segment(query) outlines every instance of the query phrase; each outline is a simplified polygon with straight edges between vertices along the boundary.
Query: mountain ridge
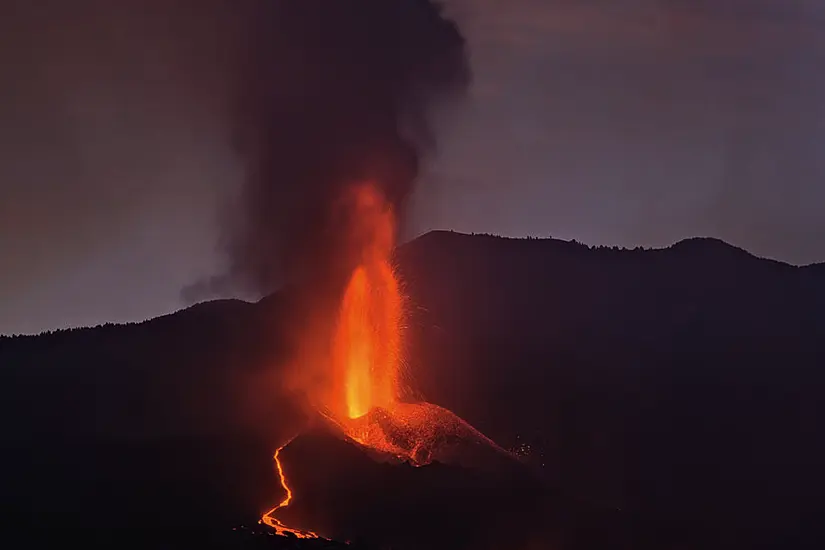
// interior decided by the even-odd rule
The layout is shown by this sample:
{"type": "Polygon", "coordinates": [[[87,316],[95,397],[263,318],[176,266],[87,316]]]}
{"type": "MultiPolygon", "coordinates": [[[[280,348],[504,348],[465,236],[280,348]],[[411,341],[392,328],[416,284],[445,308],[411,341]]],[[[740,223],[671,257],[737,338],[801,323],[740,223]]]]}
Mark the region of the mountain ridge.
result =
{"type": "MultiPolygon", "coordinates": [[[[543,471],[551,484],[585,501],[674,522],[705,540],[757,540],[806,531],[825,486],[818,464],[825,462],[825,443],[815,435],[825,418],[820,399],[825,383],[825,282],[821,265],[798,267],[757,258],[716,241],[696,240],[653,251],[594,248],[567,241],[499,238],[432,232],[398,248],[395,261],[411,304],[406,335],[411,375],[424,399],[458,414],[505,449],[526,448],[526,459],[543,471]]],[[[134,446],[147,448],[159,480],[173,477],[176,466],[164,464],[165,443],[193,434],[213,442],[215,456],[230,455],[226,434],[239,434],[260,441],[248,449],[279,446],[301,426],[301,408],[277,381],[289,347],[281,329],[290,319],[278,294],[254,303],[218,300],[147,322],[0,339],[0,426],[8,442],[21,442],[21,461],[3,475],[28,480],[34,493],[51,494],[53,482],[38,484],[39,464],[57,463],[48,471],[78,471],[94,481],[107,471],[101,456],[124,454],[112,464],[128,464],[134,446]],[[117,451],[101,453],[95,443],[117,442],[117,451]]],[[[204,461],[206,443],[175,451],[176,460],[199,465],[198,479],[236,479],[240,495],[261,493],[243,473],[244,463],[266,463],[270,457],[239,453],[227,471],[204,461]]],[[[92,482],[78,489],[79,512],[97,507],[92,482]]],[[[180,508],[168,496],[171,519],[180,508]]],[[[138,498],[124,489],[124,501],[138,498]]]]}
{"type": "MultiPolygon", "coordinates": [[[[580,250],[617,252],[624,253],[655,253],[679,251],[687,249],[697,249],[697,245],[705,248],[698,248],[699,252],[719,252],[758,260],[772,264],[805,270],[820,271],[825,275],[825,261],[801,265],[793,264],[780,260],[756,255],[742,248],[715,237],[687,237],[667,246],[657,247],[643,247],[639,246],[631,248],[606,245],[589,245],[574,239],[567,240],[550,237],[536,237],[530,236],[516,237],[482,233],[467,233],[450,230],[434,229],[421,234],[398,246],[400,251],[414,247],[430,245],[432,241],[449,239],[454,240],[477,239],[494,240],[508,242],[526,242],[544,245],[551,243],[558,247],[570,246],[580,250]]],[[[250,305],[271,299],[272,295],[256,300],[247,300],[239,298],[223,298],[207,299],[159,316],[137,321],[100,323],[95,325],[50,329],[37,333],[13,334],[0,334],[0,339],[23,338],[78,330],[117,326],[127,326],[138,325],[189,311],[197,311],[219,306],[236,307],[245,304],[250,305]]],[[[442,241],[438,246],[445,246],[442,241]]]]}

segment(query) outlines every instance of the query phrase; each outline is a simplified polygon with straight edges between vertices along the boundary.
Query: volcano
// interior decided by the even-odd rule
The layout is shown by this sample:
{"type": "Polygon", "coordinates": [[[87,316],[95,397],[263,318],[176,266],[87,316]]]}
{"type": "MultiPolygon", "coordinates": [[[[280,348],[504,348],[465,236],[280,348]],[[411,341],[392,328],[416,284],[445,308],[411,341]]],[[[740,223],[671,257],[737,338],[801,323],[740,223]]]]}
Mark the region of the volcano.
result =
{"type": "MultiPolygon", "coordinates": [[[[303,335],[312,352],[295,361],[296,380],[306,397],[311,414],[327,436],[352,446],[365,456],[379,462],[423,466],[438,463],[484,471],[510,474],[517,466],[516,458],[448,409],[409,397],[414,394],[405,382],[404,332],[406,300],[391,261],[395,238],[395,220],[391,206],[385,201],[376,185],[367,183],[353,187],[344,203],[348,208],[346,219],[354,220],[345,250],[355,250],[352,269],[337,306],[332,309],[334,322],[322,325],[333,327],[329,333],[313,330],[303,335]]],[[[295,527],[284,521],[281,513],[293,503],[293,484],[282,463],[282,452],[293,445],[288,442],[275,452],[274,460],[286,497],[260,520],[280,534],[291,534],[300,538],[316,538],[315,528],[295,527]]],[[[330,455],[328,450],[318,450],[323,455],[330,455]]]]}
{"type": "MultiPolygon", "coordinates": [[[[639,536],[667,529],[657,544],[627,544],[632,548],[692,548],[805,547],[804,541],[818,534],[823,454],[822,438],[811,437],[822,420],[819,396],[825,359],[823,265],[799,268],[749,256],[702,241],[661,250],[611,250],[555,240],[518,240],[438,231],[396,248],[394,263],[408,305],[403,338],[414,386],[429,401],[451,410],[508,450],[526,442],[530,461],[556,493],[570,497],[540,521],[560,521],[588,537],[601,533],[606,544],[555,546],[559,548],[615,548],[633,517],[639,518],[639,536]],[[576,503],[589,503],[595,510],[570,521],[576,503]]],[[[289,328],[296,326],[292,297],[283,293],[254,304],[231,301],[211,302],[138,325],[106,326],[0,340],[5,461],[0,478],[0,508],[7,523],[27,538],[47,520],[65,545],[68,530],[75,529],[82,545],[93,529],[109,526],[128,537],[170,529],[212,534],[240,524],[269,533],[254,523],[284,497],[272,453],[304,427],[305,410],[281,388],[291,356],[289,328]],[[71,504],[54,513],[54,495],[69,495],[71,504]],[[238,408],[254,399],[262,408],[238,408]]],[[[285,523],[331,535],[305,508],[333,514],[361,505],[375,516],[402,496],[369,488],[339,455],[333,484],[351,484],[333,510],[322,483],[310,483],[325,450],[351,449],[371,479],[388,470],[431,496],[440,492],[426,481],[449,483],[452,475],[500,485],[500,475],[438,463],[415,468],[330,433],[328,444],[310,444],[308,430],[283,449],[280,458],[294,497],[291,505],[275,512],[285,523]]],[[[480,495],[484,505],[500,511],[520,504],[480,495]]],[[[261,539],[285,547],[302,546],[264,534],[261,539]]],[[[421,506],[438,523],[436,500],[421,506]]],[[[502,543],[499,548],[548,548],[535,541],[533,547],[502,543]]],[[[523,530],[534,525],[532,511],[524,515],[523,530]]]]}
{"type": "MultiPolygon", "coordinates": [[[[337,425],[320,416],[315,423],[278,452],[278,468],[289,483],[286,490],[291,499],[289,506],[276,510],[277,524],[291,526],[284,531],[303,538],[320,536],[339,541],[362,541],[367,547],[436,550],[522,548],[665,548],[667,538],[618,510],[596,507],[561,494],[544,484],[529,467],[487,442],[456,416],[447,414],[456,424],[437,424],[438,442],[453,439],[448,445],[433,445],[433,456],[462,461],[443,463],[435,458],[424,466],[368,447],[345,435],[337,425]]],[[[445,409],[427,404],[412,409],[440,416],[445,409]]],[[[385,413],[372,411],[378,417],[385,413]]]]}
{"type": "MultiPolygon", "coordinates": [[[[383,471],[387,467],[400,466],[404,469],[426,467],[440,471],[445,467],[489,477],[482,485],[489,485],[490,480],[511,490],[516,487],[535,488],[538,480],[527,466],[449,410],[426,402],[413,403],[397,403],[390,409],[378,407],[353,420],[343,423],[330,416],[320,413],[313,419],[311,427],[280,447],[274,455],[277,471],[285,496],[281,503],[265,514],[261,521],[281,535],[290,535],[300,538],[319,538],[318,526],[328,525],[319,531],[329,538],[354,535],[363,536],[371,531],[341,531],[341,527],[329,526],[329,519],[317,520],[318,511],[307,514],[298,508],[299,523],[289,520],[295,510],[293,503],[296,487],[292,469],[285,465],[286,457],[298,456],[299,471],[310,477],[298,482],[302,496],[298,503],[325,501],[324,494],[341,490],[342,479],[368,480],[375,475],[373,468],[383,471]],[[316,457],[334,457],[332,465],[316,457]],[[282,517],[289,507],[287,518],[282,517]]],[[[351,499],[343,506],[343,510],[369,510],[384,499],[376,493],[374,502],[364,501],[362,488],[348,487],[345,492],[362,493],[358,502],[351,499]]],[[[338,518],[340,514],[322,510],[321,518],[338,518]]],[[[432,487],[431,474],[425,473],[426,485],[432,487]]],[[[344,513],[346,527],[353,525],[353,520],[344,513]]],[[[431,510],[425,515],[431,520],[432,508],[425,506],[422,510],[431,510]]],[[[443,496],[426,497],[444,501],[443,496]]],[[[437,494],[443,484],[434,486],[437,494]]]]}
{"type": "MultiPolygon", "coordinates": [[[[320,416],[317,422],[279,451],[278,466],[288,481],[289,505],[274,512],[275,527],[302,538],[319,536],[336,540],[362,540],[381,547],[404,548],[456,548],[498,536],[511,540],[514,532],[526,533],[531,526],[541,523],[532,517],[541,509],[542,489],[528,469],[513,459],[499,462],[495,468],[488,459],[483,469],[433,459],[424,466],[366,446],[345,435],[337,425],[320,416]]],[[[444,442],[453,439],[449,444],[433,444],[433,456],[455,458],[470,462],[491,454],[503,458],[502,454],[488,443],[461,429],[449,433],[450,426],[445,424],[445,432],[439,435],[444,442]]],[[[434,406],[422,406],[418,411],[445,411],[434,406]]],[[[383,416],[383,412],[376,410],[369,415],[383,416]]],[[[376,426],[393,420],[376,420],[376,426]]]]}

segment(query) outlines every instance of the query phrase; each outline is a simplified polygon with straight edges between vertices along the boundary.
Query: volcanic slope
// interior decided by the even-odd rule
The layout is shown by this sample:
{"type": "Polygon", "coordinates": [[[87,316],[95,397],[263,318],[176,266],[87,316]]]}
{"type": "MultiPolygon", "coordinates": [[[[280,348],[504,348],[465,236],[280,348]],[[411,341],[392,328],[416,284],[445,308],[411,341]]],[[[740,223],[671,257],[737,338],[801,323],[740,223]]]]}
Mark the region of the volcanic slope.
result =
{"type": "Polygon", "coordinates": [[[388,461],[406,461],[419,466],[437,462],[481,469],[492,470],[515,467],[517,459],[462,419],[447,409],[427,402],[409,403],[397,402],[386,408],[378,407],[361,417],[340,422],[330,418],[330,422],[349,438],[388,461]]]}
{"type": "MultiPolygon", "coordinates": [[[[531,543],[554,544],[561,548],[623,548],[632,540],[635,548],[646,547],[634,534],[631,521],[616,511],[599,510],[562,498],[549,490],[514,459],[508,467],[479,469],[433,461],[423,466],[376,456],[375,451],[344,436],[336,426],[327,422],[319,422],[286,445],[280,454],[281,465],[293,495],[291,506],[278,511],[280,521],[299,529],[315,531],[326,537],[338,540],[358,540],[377,547],[442,549],[526,547],[531,543]]],[[[482,446],[472,436],[469,441],[459,441],[455,448],[482,446]]],[[[450,435],[460,439],[467,435],[460,429],[450,435]]]]}

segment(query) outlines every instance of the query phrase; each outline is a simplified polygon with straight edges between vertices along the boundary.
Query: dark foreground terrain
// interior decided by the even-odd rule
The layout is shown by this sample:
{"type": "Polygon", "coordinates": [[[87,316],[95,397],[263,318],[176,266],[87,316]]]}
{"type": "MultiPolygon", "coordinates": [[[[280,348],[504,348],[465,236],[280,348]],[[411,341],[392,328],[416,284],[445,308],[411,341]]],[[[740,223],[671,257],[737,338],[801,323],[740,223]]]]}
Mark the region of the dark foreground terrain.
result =
{"type": "MultiPolygon", "coordinates": [[[[506,448],[518,448],[549,489],[536,500],[515,499],[543,517],[538,524],[562,522],[592,536],[553,541],[561,548],[659,547],[744,548],[771,545],[794,548],[817,544],[821,494],[825,494],[825,439],[821,435],[825,378],[825,264],[799,268],[760,258],[714,239],[691,239],[662,250],[614,250],[552,240],[515,240],[432,232],[400,248],[397,261],[412,305],[409,331],[411,372],[423,397],[456,413],[506,448]]],[[[235,537],[232,527],[254,525],[260,514],[281,498],[271,462],[272,451],[303,426],[299,409],[279,382],[279,364],[289,351],[283,336],[290,320],[288,295],[275,295],[253,304],[230,300],[206,303],[146,323],[57,332],[30,337],[0,338],[0,426],[4,445],[0,479],[0,528],[44,527],[150,533],[173,528],[187,534],[209,529],[235,537]]],[[[308,458],[293,465],[299,495],[315,495],[317,504],[296,502],[295,514],[330,510],[304,474],[308,458]]],[[[459,512],[471,504],[458,503],[445,510],[422,505],[419,526],[462,523],[459,512]]],[[[439,475],[439,466],[407,482],[436,494],[463,474],[439,475]]],[[[346,505],[368,515],[398,502],[392,493],[369,491],[370,498],[346,505]]],[[[406,534],[391,523],[345,520],[381,540],[387,529],[406,534]]],[[[477,512],[478,524],[489,526],[489,516],[477,512]]],[[[527,548],[545,548],[544,541],[529,540],[527,548]]]]}
{"type": "Polygon", "coordinates": [[[58,548],[70,545],[85,548],[106,548],[148,550],[327,550],[374,550],[369,547],[356,543],[350,544],[322,539],[300,540],[293,537],[280,537],[258,526],[248,527],[243,526],[229,529],[202,528],[198,529],[158,529],[148,528],[137,531],[103,527],[92,531],[88,529],[65,529],[48,531],[6,530],[0,539],[4,546],[16,548],[58,548]]]}

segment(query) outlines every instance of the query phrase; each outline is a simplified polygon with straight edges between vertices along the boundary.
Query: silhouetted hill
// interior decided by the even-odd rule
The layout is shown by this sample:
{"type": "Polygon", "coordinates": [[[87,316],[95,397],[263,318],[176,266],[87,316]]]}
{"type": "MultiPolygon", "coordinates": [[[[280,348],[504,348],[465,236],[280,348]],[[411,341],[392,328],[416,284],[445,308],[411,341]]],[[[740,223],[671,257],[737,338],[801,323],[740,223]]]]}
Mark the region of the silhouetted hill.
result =
{"type": "Polygon", "coordinates": [[[398,256],[406,284],[418,305],[412,327],[418,383],[428,398],[452,410],[504,445],[526,441],[540,451],[548,473],[558,484],[583,497],[657,515],[682,518],[696,529],[729,530],[739,537],[799,533],[803,524],[814,524],[811,514],[824,487],[820,467],[825,451],[815,429],[824,412],[819,404],[825,375],[825,278],[820,265],[802,268],[758,258],[715,239],[691,239],[660,250],[599,249],[557,240],[519,240],[441,232],[428,234],[404,247],[398,256]]]}
{"type": "MultiPolygon", "coordinates": [[[[817,430],[825,418],[820,395],[825,387],[825,265],[798,267],[758,258],[715,239],[691,239],[657,250],[598,248],[551,239],[509,239],[434,231],[400,247],[396,259],[412,304],[409,333],[411,369],[424,397],[453,411],[505,447],[530,446],[532,460],[559,491],[597,507],[615,507],[691,534],[700,546],[746,547],[759,540],[779,540],[789,548],[811,535],[824,486],[820,465],[825,463],[825,445],[817,430]]],[[[193,497],[171,481],[179,467],[202,455],[229,453],[235,466],[198,463],[193,479],[220,479],[223,487],[236,487],[233,499],[210,493],[204,480],[203,509],[209,499],[251,502],[249,510],[266,508],[264,489],[242,487],[258,474],[239,471],[240,464],[269,461],[256,449],[273,448],[298,426],[298,411],[277,384],[279,359],[287,352],[281,335],[289,317],[283,296],[272,296],[257,304],[229,301],[208,303],[141,324],[66,331],[32,337],[0,338],[0,426],[15,467],[2,470],[8,480],[31,479],[30,490],[48,499],[55,482],[39,478],[45,468],[71,479],[75,457],[81,457],[91,481],[72,485],[78,516],[92,517],[105,505],[91,488],[110,464],[122,464],[128,456],[150,455],[105,475],[145,475],[155,480],[169,519],[193,497]],[[167,446],[184,448],[175,467],[164,462],[167,446]],[[50,462],[41,464],[27,457],[50,454],[50,462]],[[231,454],[229,447],[248,450],[231,454]]],[[[111,493],[138,511],[138,483],[131,481],[111,493]]],[[[217,508],[202,517],[231,515],[217,508]]],[[[19,501],[7,498],[9,510],[19,501]]]]}
{"type": "Polygon", "coordinates": [[[279,358],[286,352],[280,323],[284,322],[281,301],[273,297],[258,305],[231,299],[205,303],[141,323],[56,331],[36,336],[0,337],[0,384],[4,393],[0,406],[0,427],[9,438],[64,434],[123,438],[225,433],[258,428],[262,416],[286,414],[272,398],[281,392],[276,377],[279,358]],[[250,388],[260,388],[262,402],[253,403],[250,388]]]}

